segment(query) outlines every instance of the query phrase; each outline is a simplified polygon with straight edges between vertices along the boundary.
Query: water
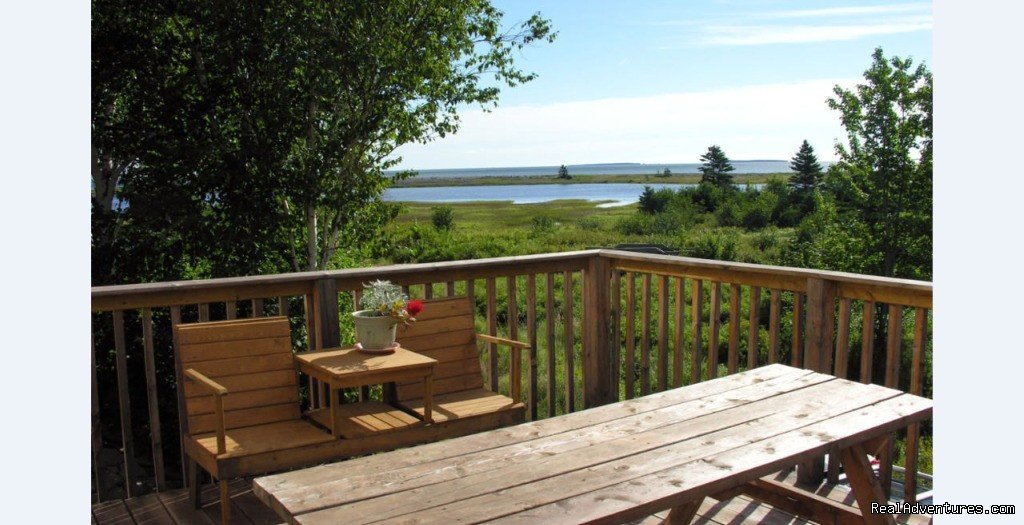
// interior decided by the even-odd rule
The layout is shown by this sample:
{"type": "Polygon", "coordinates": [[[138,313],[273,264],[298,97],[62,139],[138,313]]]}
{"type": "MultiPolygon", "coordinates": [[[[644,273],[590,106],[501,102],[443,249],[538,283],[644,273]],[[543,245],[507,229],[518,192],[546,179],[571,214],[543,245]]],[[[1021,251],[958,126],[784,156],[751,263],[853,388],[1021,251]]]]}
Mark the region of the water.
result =
{"type": "MultiPolygon", "coordinates": [[[[383,199],[387,201],[428,202],[510,201],[517,204],[538,203],[564,199],[576,199],[590,201],[605,201],[599,207],[621,206],[636,203],[646,184],[634,183],[599,183],[597,184],[548,184],[524,185],[466,186],[391,188],[385,191],[383,199]]],[[[682,187],[694,187],[696,184],[647,184],[656,190],[664,188],[675,189],[682,187]]],[[[764,184],[751,184],[759,190],[764,184]]],[[[739,189],[745,189],[745,185],[740,185],[739,189]]]]}
{"type": "MultiPolygon", "coordinates": [[[[615,175],[660,174],[666,168],[677,174],[696,174],[701,163],[661,164],[629,163],[605,163],[598,164],[566,165],[570,174],[615,175]]],[[[480,177],[557,175],[559,166],[529,166],[525,167],[438,169],[419,170],[418,178],[459,178],[480,177]]],[[[746,160],[744,161],[730,161],[735,168],[734,174],[788,173],[790,169],[788,160],[746,160]]]]}

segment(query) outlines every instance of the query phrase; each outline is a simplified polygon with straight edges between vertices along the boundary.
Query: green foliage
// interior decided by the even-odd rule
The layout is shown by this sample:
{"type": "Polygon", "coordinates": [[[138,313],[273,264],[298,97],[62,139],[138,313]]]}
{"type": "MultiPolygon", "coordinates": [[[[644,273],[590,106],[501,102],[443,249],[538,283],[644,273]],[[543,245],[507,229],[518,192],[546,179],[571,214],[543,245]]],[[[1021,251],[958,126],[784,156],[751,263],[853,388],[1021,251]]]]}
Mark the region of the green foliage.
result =
{"type": "Polygon", "coordinates": [[[923,65],[913,66],[912,60],[895,57],[886,60],[880,48],[875,50],[871,67],[864,74],[865,82],[851,91],[835,86],[835,97],[828,101],[830,107],[839,112],[846,132],[847,145],[836,145],[840,161],[827,171],[824,198],[835,203],[829,210],[823,210],[807,226],[801,239],[804,261],[814,261],[823,268],[906,278],[930,279],[932,264],[932,75],[923,65]]]}
{"type": "Polygon", "coordinates": [[[821,181],[823,174],[823,170],[814,153],[813,149],[805,139],[801,145],[797,153],[791,160],[790,167],[794,174],[790,178],[789,182],[790,186],[798,190],[805,191],[809,191],[817,188],[821,181]]]}
{"type": "Polygon", "coordinates": [[[708,184],[720,187],[731,187],[733,180],[732,175],[729,173],[735,169],[731,164],[728,158],[720,147],[715,144],[709,147],[707,152],[700,157],[702,164],[698,169],[702,173],[701,184],[708,184]]]}
{"type": "Polygon", "coordinates": [[[692,234],[684,236],[681,243],[683,251],[688,256],[707,259],[724,260],[728,261],[736,259],[738,244],[738,236],[733,229],[700,229],[692,234]]]}
{"type": "Polygon", "coordinates": [[[663,212],[674,193],[671,189],[654,190],[651,186],[645,186],[643,191],[639,198],[638,206],[641,213],[654,214],[663,212]]]}
{"type": "Polygon", "coordinates": [[[658,177],[663,178],[667,178],[672,176],[672,173],[670,169],[666,167],[661,173],[655,175],[658,177]]]}
{"type": "Polygon", "coordinates": [[[536,215],[531,218],[531,231],[533,235],[541,235],[553,232],[556,227],[556,221],[551,217],[547,215],[536,215]]]}
{"type": "Polygon", "coordinates": [[[557,178],[562,179],[572,179],[572,177],[569,173],[567,168],[564,164],[559,167],[557,178]]]}
{"type": "Polygon", "coordinates": [[[597,217],[587,216],[589,217],[584,217],[577,221],[577,227],[581,230],[592,231],[600,230],[602,226],[601,221],[597,217]]]}
{"type": "Polygon", "coordinates": [[[444,205],[440,206],[432,207],[431,220],[435,229],[439,231],[445,230],[443,231],[451,230],[454,226],[454,211],[451,206],[444,205]]]}
{"type": "Polygon", "coordinates": [[[362,3],[297,1],[278,5],[187,2],[175,3],[93,1],[92,116],[93,240],[94,284],[180,277],[181,267],[206,259],[211,276],[322,268],[331,265],[335,252],[358,250],[397,214],[397,208],[379,199],[386,187],[409,172],[393,177],[383,171],[401,160],[390,154],[403,143],[428,141],[458,130],[458,109],[466,104],[494,107],[502,84],[512,87],[535,77],[514,67],[514,51],[532,43],[555,38],[547,21],[536,15],[517,27],[502,28],[502,13],[485,1],[398,0],[370,7],[362,3]]]}

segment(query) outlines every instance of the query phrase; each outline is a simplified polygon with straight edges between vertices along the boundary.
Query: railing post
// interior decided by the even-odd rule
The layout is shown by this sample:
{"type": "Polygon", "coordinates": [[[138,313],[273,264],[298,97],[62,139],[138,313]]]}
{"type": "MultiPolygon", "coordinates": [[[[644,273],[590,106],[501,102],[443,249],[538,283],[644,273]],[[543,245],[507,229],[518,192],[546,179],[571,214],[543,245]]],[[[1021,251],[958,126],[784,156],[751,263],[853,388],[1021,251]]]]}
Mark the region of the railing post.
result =
{"type": "MultiPolygon", "coordinates": [[[[804,352],[804,367],[813,371],[828,374],[832,373],[832,361],[836,283],[819,278],[813,277],[807,279],[807,289],[806,340],[804,352]]],[[[814,485],[820,484],[824,478],[824,457],[817,457],[800,464],[798,470],[798,482],[814,485]]]]}
{"type": "Polygon", "coordinates": [[[320,339],[318,348],[327,348],[340,346],[340,332],[337,284],[333,278],[321,278],[316,281],[314,292],[314,298],[315,318],[317,326],[317,333],[320,339]]]}
{"type": "Polygon", "coordinates": [[[584,402],[586,409],[615,401],[618,396],[612,383],[612,374],[613,364],[611,359],[610,320],[611,312],[609,290],[611,276],[608,258],[595,254],[590,260],[584,274],[585,302],[582,307],[586,312],[587,324],[583,327],[584,363],[584,402]]]}

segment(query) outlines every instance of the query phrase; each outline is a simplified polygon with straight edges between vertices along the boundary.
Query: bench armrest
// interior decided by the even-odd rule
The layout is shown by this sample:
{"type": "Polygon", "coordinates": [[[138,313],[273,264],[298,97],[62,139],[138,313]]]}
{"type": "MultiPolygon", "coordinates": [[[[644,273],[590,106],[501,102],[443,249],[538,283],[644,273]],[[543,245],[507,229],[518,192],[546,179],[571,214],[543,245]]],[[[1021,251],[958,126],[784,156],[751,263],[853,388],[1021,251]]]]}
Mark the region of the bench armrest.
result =
{"type": "Polygon", "coordinates": [[[228,390],[223,386],[197,371],[193,369],[186,369],[183,374],[187,379],[195,382],[210,393],[214,398],[214,405],[216,421],[217,447],[217,454],[223,454],[226,450],[226,434],[223,401],[224,396],[228,394],[228,390]]]}
{"type": "MultiPolygon", "coordinates": [[[[495,344],[509,346],[511,351],[509,372],[510,376],[510,397],[517,403],[521,402],[521,349],[531,349],[530,344],[514,340],[479,333],[475,335],[479,341],[495,344]]],[[[497,394],[497,385],[495,385],[494,390],[497,394]]]]}

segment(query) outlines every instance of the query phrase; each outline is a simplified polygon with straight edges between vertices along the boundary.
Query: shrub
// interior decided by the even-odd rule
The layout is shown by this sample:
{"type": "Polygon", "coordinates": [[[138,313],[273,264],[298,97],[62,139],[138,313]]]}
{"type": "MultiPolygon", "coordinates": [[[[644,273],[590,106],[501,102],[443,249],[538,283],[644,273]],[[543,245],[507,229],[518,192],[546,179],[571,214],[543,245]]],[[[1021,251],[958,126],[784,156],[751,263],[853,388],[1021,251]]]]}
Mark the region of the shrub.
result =
{"type": "Polygon", "coordinates": [[[443,206],[431,207],[432,213],[431,218],[434,228],[439,231],[445,230],[443,231],[451,230],[454,225],[454,209],[450,206],[445,205],[443,206]]]}
{"type": "Polygon", "coordinates": [[[701,229],[692,236],[683,240],[682,244],[684,252],[689,256],[700,258],[722,260],[735,260],[737,254],[738,236],[734,231],[712,230],[701,229]]]}
{"type": "Polygon", "coordinates": [[[544,215],[536,215],[531,218],[531,233],[535,235],[549,233],[555,230],[556,224],[555,220],[552,217],[544,215]]]}
{"type": "Polygon", "coordinates": [[[645,186],[643,192],[639,198],[638,206],[641,213],[652,214],[660,213],[665,210],[668,203],[672,198],[674,194],[670,189],[655,190],[649,186],[645,186]]]}
{"type": "Polygon", "coordinates": [[[576,225],[582,230],[589,231],[595,231],[601,229],[601,222],[595,217],[591,217],[590,216],[581,218],[576,225]]]}

